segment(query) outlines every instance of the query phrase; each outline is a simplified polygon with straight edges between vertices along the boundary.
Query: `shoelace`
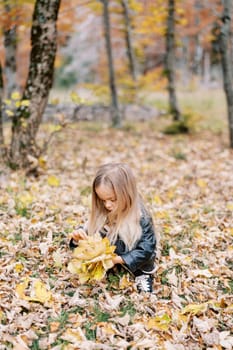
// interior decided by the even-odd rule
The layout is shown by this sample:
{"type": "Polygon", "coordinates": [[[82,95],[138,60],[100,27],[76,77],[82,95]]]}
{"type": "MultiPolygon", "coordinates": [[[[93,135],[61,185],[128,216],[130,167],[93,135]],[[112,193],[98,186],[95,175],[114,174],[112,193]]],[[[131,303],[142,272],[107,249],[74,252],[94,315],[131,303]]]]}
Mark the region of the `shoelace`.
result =
{"type": "Polygon", "coordinates": [[[148,292],[150,291],[150,287],[149,276],[145,275],[141,275],[141,276],[136,277],[135,281],[137,286],[143,290],[141,291],[148,291],[148,292]]]}

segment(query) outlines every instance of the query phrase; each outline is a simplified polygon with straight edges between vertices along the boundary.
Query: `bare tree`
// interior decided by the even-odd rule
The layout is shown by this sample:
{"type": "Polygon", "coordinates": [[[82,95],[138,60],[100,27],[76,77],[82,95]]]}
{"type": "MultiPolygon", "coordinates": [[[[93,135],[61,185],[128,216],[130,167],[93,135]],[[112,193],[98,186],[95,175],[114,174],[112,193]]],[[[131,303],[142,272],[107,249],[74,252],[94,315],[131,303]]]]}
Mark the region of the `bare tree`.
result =
{"type": "Polygon", "coordinates": [[[35,4],[31,32],[31,50],[29,72],[22,99],[29,102],[29,106],[22,105],[18,109],[13,117],[12,124],[12,137],[9,158],[12,167],[27,166],[29,162],[30,157],[39,157],[40,151],[36,143],[36,137],[42,118],[43,113],[47,103],[49,93],[53,80],[54,63],[56,52],[56,42],[57,35],[56,22],[60,4],[60,0],[37,0],[35,4]]]}
{"type": "Polygon", "coordinates": [[[109,1],[107,0],[100,0],[103,4],[103,12],[104,28],[104,32],[106,45],[106,49],[108,58],[109,78],[109,82],[111,94],[112,116],[112,123],[113,127],[120,127],[121,125],[121,116],[119,108],[116,83],[114,68],[112,49],[111,41],[110,24],[109,7],[108,5],[109,1]]]}
{"type": "Polygon", "coordinates": [[[224,89],[226,97],[228,114],[229,127],[230,141],[230,147],[233,148],[233,75],[232,66],[230,42],[231,31],[230,27],[231,27],[232,4],[232,0],[224,0],[223,3],[222,24],[219,36],[219,46],[220,50],[222,67],[223,75],[224,89]]]}
{"type": "Polygon", "coordinates": [[[128,0],[121,0],[123,10],[125,29],[125,35],[127,50],[127,54],[128,58],[129,66],[130,73],[133,80],[136,81],[136,72],[135,57],[132,42],[132,35],[131,24],[130,20],[129,11],[128,0]]]}
{"type": "Polygon", "coordinates": [[[168,12],[167,19],[166,42],[166,50],[165,65],[168,82],[169,104],[171,114],[173,115],[173,119],[177,121],[180,120],[180,111],[178,105],[176,94],[175,81],[175,0],[168,0],[168,12]]]}

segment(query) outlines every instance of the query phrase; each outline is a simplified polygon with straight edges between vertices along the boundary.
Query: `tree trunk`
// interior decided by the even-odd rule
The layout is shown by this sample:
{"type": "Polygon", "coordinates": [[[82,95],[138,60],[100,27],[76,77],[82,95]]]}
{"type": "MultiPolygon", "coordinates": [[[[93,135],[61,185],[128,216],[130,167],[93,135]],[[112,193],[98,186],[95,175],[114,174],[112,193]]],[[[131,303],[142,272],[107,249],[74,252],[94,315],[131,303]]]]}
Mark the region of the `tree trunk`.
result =
{"type": "MultiPolygon", "coordinates": [[[[16,62],[17,40],[17,29],[16,24],[12,23],[11,27],[6,29],[4,29],[4,36],[5,58],[5,63],[4,72],[5,70],[6,83],[5,87],[6,91],[6,95],[9,99],[10,97],[12,92],[18,90],[17,78],[16,73],[17,69],[16,68],[16,62]]],[[[9,0],[4,0],[4,6],[6,13],[10,14],[11,8],[11,7],[9,3],[9,0]]]]}
{"type": "MultiPolygon", "coordinates": [[[[192,70],[193,70],[193,74],[198,76],[199,79],[201,75],[201,65],[203,54],[203,49],[200,42],[200,37],[199,33],[196,33],[193,38],[194,42],[194,52],[192,70]]],[[[199,15],[202,7],[202,5],[200,2],[200,0],[196,0],[194,4],[195,11],[196,13],[195,17],[194,22],[195,27],[198,28],[200,27],[200,19],[199,15]]]]}
{"type": "Polygon", "coordinates": [[[202,72],[203,80],[205,86],[208,87],[208,86],[210,82],[210,75],[211,67],[210,54],[209,50],[204,50],[203,59],[203,68],[202,72]]]}
{"type": "Polygon", "coordinates": [[[177,121],[180,120],[180,113],[176,96],[175,81],[175,0],[168,0],[168,13],[167,20],[166,43],[166,51],[165,64],[168,81],[169,104],[170,112],[173,116],[173,119],[177,121]]]}
{"type": "Polygon", "coordinates": [[[123,11],[125,27],[125,36],[127,48],[127,54],[128,58],[129,66],[130,73],[133,80],[134,81],[136,81],[136,74],[135,57],[133,48],[132,43],[132,36],[130,19],[129,15],[128,0],[123,0],[121,1],[122,3],[123,11]]]}
{"type": "Polygon", "coordinates": [[[226,97],[228,114],[229,127],[230,143],[230,147],[233,148],[233,82],[232,84],[233,79],[232,64],[231,59],[230,40],[231,15],[232,5],[232,0],[224,0],[223,5],[224,7],[222,17],[222,24],[219,36],[219,46],[220,50],[222,67],[223,75],[224,89],[226,97]]]}
{"type": "Polygon", "coordinates": [[[56,52],[57,31],[56,26],[56,22],[60,4],[60,0],[36,0],[33,16],[33,21],[31,31],[31,47],[32,45],[30,60],[29,72],[25,89],[23,94],[22,101],[29,101],[29,106],[21,105],[14,115],[12,122],[12,137],[10,153],[10,160],[13,167],[21,166],[26,167],[28,164],[30,156],[39,157],[39,150],[36,144],[36,135],[41,122],[43,113],[47,103],[49,92],[52,86],[53,79],[54,63],[56,52]]]}
{"type": "Polygon", "coordinates": [[[3,89],[3,83],[2,70],[2,66],[0,61],[0,159],[4,157],[5,153],[4,139],[3,130],[3,122],[2,111],[2,107],[3,89]]]}
{"type": "Polygon", "coordinates": [[[117,90],[116,85],[114,68],[112,50],[111,42],[110,25],[109,11],[108,4],[108,0],[101,0],[103,4],[103,15],[105,34],[106,47],[108,59],[109,75],[109,81],[111,94],[111,98],[112,102],[111,101],[112,109],[112,123],[113,127],[120,127],[121,125],[121,117],[118,102],[117,90]]]}
{"type": "Polygon", "coordinates": [[[190,82],[190,78],[189,59],[189,51],[190,53],[189,46],[189,38],[188,36],[184,36],[182,39],[182,47],[181,56],[182,54],[181,62],[182,80],[182,82],[183,86],[187,87],[188,86],[190,82]]]}
{"type": "Polygon", "coordinates": [[[201,65],[203,54],[203,50],[200,44],[200,39],[198,33],[194,38],[195,45],[194,52],[193,63],[192,68],[193,74],[198,76],[198,79],[201,75],[201,65]]]}

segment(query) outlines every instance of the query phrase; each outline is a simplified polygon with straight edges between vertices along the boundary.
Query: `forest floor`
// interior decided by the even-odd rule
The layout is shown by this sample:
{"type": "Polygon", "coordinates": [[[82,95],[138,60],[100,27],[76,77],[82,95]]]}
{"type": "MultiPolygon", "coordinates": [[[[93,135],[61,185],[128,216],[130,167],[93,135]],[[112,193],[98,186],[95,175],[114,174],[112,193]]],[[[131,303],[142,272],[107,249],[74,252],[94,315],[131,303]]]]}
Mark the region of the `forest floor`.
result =
{"type": "MultiPolygon", "coordinates": [[[[55,136],[49,147],[47,155],[40,159],[41,174],[37,177],[27,176],[21,171],[13,172],[2,167],[0,175],[0,350],[50,349],[59,350],[88,349],[114,350],[159,349],[170,350],[233,349],[233,260],[233,152],[228,147],[228,136],[224,133],[215,134],[207,131],[190,135],[169,136],[161,133],[156,126],[158,121],[128,126],[121,130],[113,130],[104,125],[88,123],[69,125],[55,136]],[[87,220],[89,214],[91,183],[97,166],[110,161],[125,162],[129,163],[136,175],[140,192],[153,216],[157,232],[160,236],[160,248],[157,258],[157,268],[154,281],[154,293],[149,295],[138,294],[130,277],[126,275],[111,279],[81,285],[77,277],[66,270],[72,255],[68,247],[69,236],[75,227],[87,220]]],[[[39,138],[44,139],[52,127],[43,125],[39,138]]]]}

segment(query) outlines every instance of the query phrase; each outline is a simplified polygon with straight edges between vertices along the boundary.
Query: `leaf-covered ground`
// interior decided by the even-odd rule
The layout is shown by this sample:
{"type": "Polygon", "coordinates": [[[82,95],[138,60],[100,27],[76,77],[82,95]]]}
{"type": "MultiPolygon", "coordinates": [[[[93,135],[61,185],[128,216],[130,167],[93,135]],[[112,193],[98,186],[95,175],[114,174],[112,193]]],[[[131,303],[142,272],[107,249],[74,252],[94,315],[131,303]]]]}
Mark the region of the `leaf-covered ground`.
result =
{"type": "MultiPolygon", "coordinates": [[[[11,172],[3,167],[0,174],[0,325],[0,349],[34,349],[72,350],[77,349],[123,349],[163,349],[167,350],[232,349],[233,345],[233,244],[233,153],[227,147],[226,135],[218,136],[206,133],[201,135],[185,136],[165,136],[158,131],[155,124],[141,124],[143,132],[136,126],[114,131],[106,127],[86,123],[69,126],[54,138],[46,157],[40,159],[41,173],[38,177],[25,177],[23,172],[11,172]],[[108,161],[121,161],[129,163],[137,176],[139,189],[153,215],[156,228],[161,238],[154,284],[154,294],[148,296],[137,293],[130,277],[126,275],[112,277],[105,281],[80,285],[77,277],[69,273],[67,266],[71,258],[71,253],[68,248],[69,235],[75,227],[87,219],[90,205],[90,186],[97,166],[108,161]]],[[[39,137],[44,138],[50,128],[45,125],[39,137]]]]}

